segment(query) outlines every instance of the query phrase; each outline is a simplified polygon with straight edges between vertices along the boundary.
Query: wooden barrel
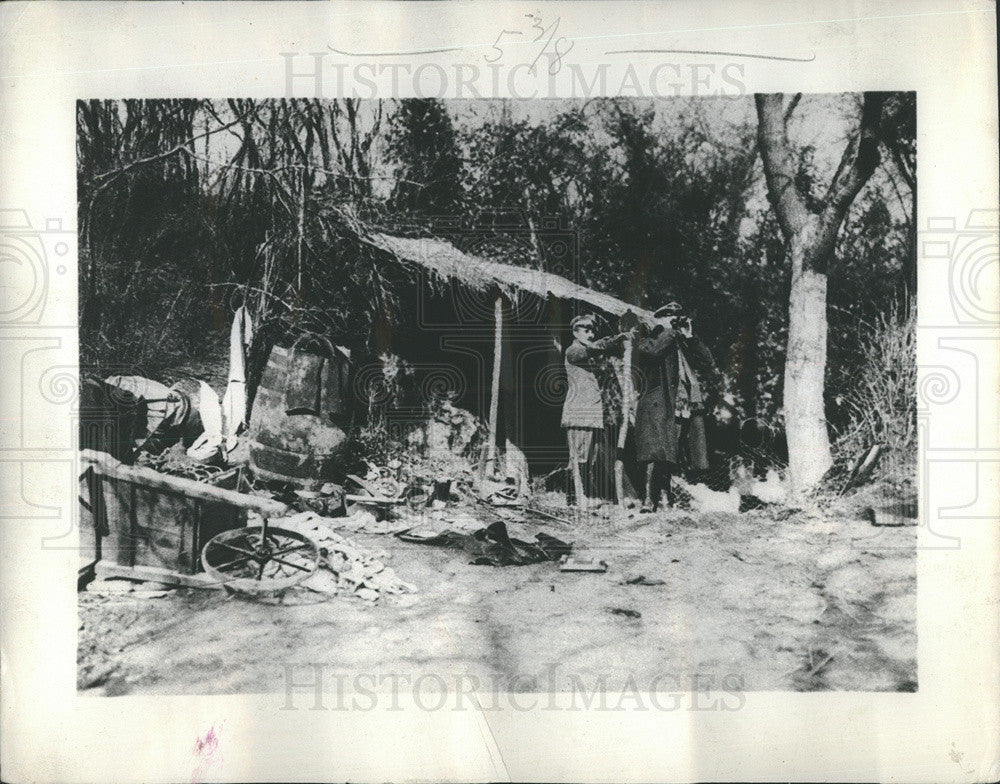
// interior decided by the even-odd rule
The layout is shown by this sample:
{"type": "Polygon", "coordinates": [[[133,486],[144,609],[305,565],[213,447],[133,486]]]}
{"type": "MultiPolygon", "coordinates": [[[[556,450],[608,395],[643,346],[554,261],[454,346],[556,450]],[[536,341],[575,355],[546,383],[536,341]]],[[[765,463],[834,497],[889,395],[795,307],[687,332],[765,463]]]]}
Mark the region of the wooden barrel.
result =
{"type": "Polygon", "coordinates": [[[267,480],[284,482],[307,488],[315,488],[336,478],[336,462],[347,440],[348,388],[349,367],[345,357],[328,345],[323,353],[294,346],[290,348],[275,346],[271,352],[257,390],[249,425],[250,463],[256,475],[267,480]]]}

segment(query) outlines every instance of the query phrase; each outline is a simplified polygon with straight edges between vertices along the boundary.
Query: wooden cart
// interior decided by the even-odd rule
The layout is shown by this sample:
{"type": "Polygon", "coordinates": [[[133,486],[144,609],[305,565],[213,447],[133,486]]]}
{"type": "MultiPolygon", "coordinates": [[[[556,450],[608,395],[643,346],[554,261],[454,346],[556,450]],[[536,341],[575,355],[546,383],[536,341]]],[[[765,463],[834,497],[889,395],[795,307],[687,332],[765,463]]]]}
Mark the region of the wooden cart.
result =
{"type": "Polygon", "coordinates": [[[246,494],[125,464],[105,453],[82,449],[84,469],[81,475],[81,545],[85,551],[93,546],[94,573],[98,578],[121,577],[195,587],[225,587],[250,591],[276,591],[289,587],[315,571],[319,555],[315,544],[300,534],[269,526],[268,518],[286,515],[289,507],[273,499],[246,494]],[[247,526],[247,515],[251,510],[262,517],[262,525],[247,526]]]}

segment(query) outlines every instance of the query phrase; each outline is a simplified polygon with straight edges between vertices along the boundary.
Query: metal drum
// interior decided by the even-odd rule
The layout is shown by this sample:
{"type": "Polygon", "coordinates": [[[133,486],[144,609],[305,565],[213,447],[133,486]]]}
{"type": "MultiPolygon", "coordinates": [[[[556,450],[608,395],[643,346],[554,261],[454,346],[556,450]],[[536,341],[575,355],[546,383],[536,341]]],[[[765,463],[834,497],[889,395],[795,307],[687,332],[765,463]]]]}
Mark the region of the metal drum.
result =
{"type": "Polygon", "coordinates": [[[319,342],[319,348],[303,348],[301,339],[291,348],[276,346],[272,349],[256,394],[249,425],[250,463],[256,475],[267,480],[286,482],[308,489],[315,489],[335,478],[337,460],[347,440],[349,363],[345,355],[325,340],[319,342]]]}

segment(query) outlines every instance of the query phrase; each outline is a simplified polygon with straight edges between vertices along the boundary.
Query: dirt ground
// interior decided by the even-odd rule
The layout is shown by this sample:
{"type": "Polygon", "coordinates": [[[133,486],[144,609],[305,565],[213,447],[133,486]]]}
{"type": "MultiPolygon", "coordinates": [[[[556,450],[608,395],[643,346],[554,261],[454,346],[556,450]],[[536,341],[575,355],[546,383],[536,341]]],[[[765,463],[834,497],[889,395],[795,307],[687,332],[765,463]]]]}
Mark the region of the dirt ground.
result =
{"type": "Polygon", "coordinates": [[[769,506],[741,514],[667,512],[606,518],[596,514],[573,524],[508,525],[511,535],[530,540],[540,530],[574,544],[574,553],[606,560],[607,573],[565,573],[554,563],[499,568],[470,565],[464,552],[404,542],[391,535],[347,534],[359,546],[386,552],[398,577],[418,588],[417,594],[384,597],[373,604],[351,596],[313,597],[302,603],[261,602],[216,591],[178,590],[157,598],[80,593],[79,686],[82,694],[191,694],[283,692],[287,665],[319,664],[339,673],[392,673],[410,682],[421,675],[465,674],[507,685],[510,690],[567,689],[573,676],[581,683],[619,689],[630,678],[640,685],[670,675],[683,681],[694,676],[737,679],[745,690],[916,690],[916,527],[877,527],[857,516],[850,503],[825,515],[769,506]],[[629,584],[640,576],[656,584],[629,584]]]}

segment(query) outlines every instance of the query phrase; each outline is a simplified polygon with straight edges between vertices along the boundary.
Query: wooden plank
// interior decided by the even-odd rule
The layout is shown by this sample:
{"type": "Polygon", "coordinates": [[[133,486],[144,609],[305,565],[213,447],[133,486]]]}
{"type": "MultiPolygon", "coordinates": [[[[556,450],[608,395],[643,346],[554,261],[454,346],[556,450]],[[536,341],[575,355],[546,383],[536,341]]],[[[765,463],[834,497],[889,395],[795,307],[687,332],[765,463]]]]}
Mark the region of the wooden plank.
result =
{"type": "Polygon", "coordinates": [[[405,503],[405,499],[401,497],[389,498],[391,497],[352,494],[346,494],[344,497],[346,501],[357,503],[379,505],[399,505],[405,503]]]}
{"type": "Polygon", "coordinates": [[[140,581],[150,581],[185,587],[212,589],[222,589],[223,585],[205,573],[193,574],[182,574],[166,568],[141,565],[135,566],[127,566],[102,560],[95,564],[95,574],[98,580],[116,577],[140,581]]]}
{"type": "Polygon", "coordinates": [[[281,516],[287,513],[289,509],[287,505],[269,498],[254,496],[223,489],[204,483],[160,473],[148,468],[129,466],[120,463],[108,454],[89,450],[81,450],[82,459],[92,464],[95,472],[99,475],[141,486],[178,494],[205,501],[226,503],[247,510],[254,510],[265,516],[281,516]]]}
{"type": "Polygon", "coordinates": [[[347,478],[353,481],[372,496],[376,497],[380,496],[379,488],[373,483],[367,481],[354,474],[346,474],[347,478]]]}
{"type": "Polygon", "coordinates": [[[212,477],[207,480],[209,484],[225,489],[235,489],[238,482],[240,467],[234,467],[212,477]]]}

